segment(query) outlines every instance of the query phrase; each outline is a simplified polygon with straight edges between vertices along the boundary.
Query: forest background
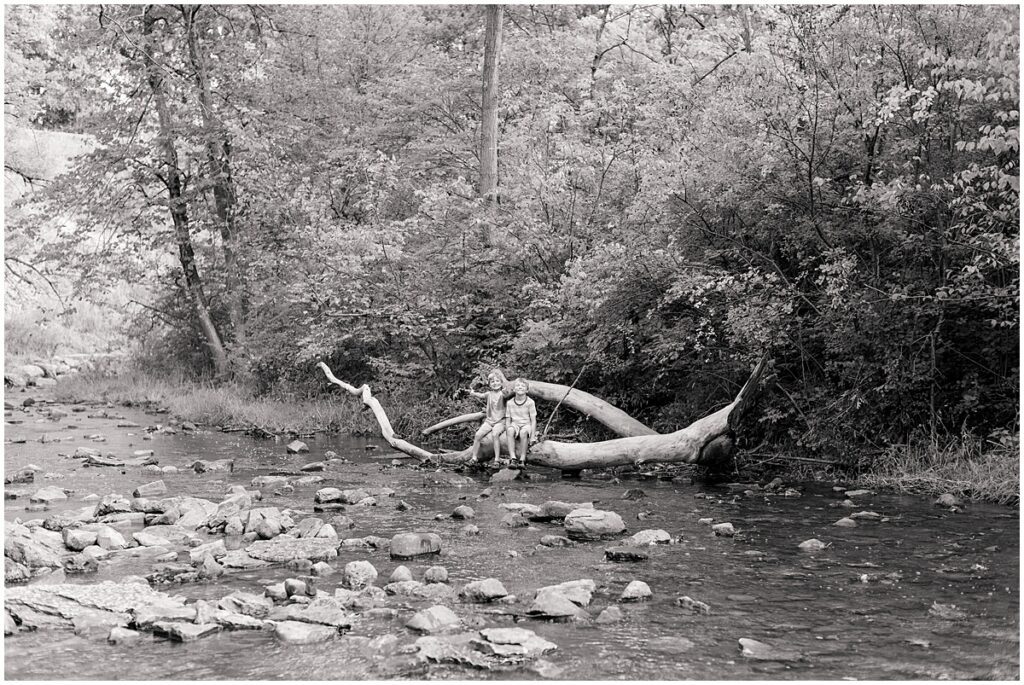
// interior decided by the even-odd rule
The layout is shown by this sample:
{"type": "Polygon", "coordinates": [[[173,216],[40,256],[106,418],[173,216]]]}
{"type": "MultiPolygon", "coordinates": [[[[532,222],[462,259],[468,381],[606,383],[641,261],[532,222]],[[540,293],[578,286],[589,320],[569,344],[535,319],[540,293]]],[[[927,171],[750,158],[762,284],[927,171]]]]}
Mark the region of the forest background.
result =
{"type": "MultiPolygon", "coordinates": [[[[404,434],[475,406],[457,391],[488,368],[578,387],[608,400],[659,431],[675,430],[728,403],[764,351],[773,361],[761,402],[743,428],[737,465],[823,465],[848,472],[957,479],[961,490],[1010,501],[1019,493],[1019,12],[1018,6],[523,5],[485,6],[6,5],[5,10],[5,187],[20,183],[28,191],[5,203],[5,358],[11,360],[109,348],[132,353],[119,380],[83,379],[64,392],[195,394],[197,388],[250,401],[311,402],[328,394],[315,362],[326,361],[340,379],[370,384],[404,434]],[[83,153],[58,174],[24,141],[44,139],[83,153]],[[497,164],[488,159],[489,116],[496,132],[497,164]]],[[[607,437],[599,426],[563,409],[555,428],[586,440],[607,437]]]]}

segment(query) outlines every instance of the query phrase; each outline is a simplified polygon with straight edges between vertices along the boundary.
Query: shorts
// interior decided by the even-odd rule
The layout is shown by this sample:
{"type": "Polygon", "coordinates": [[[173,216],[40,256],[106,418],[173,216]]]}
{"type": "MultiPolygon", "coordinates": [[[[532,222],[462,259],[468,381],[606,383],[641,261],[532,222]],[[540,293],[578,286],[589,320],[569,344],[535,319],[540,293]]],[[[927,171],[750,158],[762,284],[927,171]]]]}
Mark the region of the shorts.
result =
{"type": "Polygon", "coordinates": [[[508,428],[513,437],[518,438],[522,429],[525,428],[529,429],[530,425],[528,424],[513,424],[508,428]]]}

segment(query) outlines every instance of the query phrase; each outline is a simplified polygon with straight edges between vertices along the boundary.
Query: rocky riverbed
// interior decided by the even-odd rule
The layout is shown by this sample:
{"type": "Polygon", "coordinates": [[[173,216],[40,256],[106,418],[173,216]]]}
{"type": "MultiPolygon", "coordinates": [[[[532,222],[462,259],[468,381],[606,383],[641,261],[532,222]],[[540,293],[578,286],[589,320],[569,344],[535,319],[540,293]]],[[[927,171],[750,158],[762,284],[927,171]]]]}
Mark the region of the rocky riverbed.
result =
{"type": "Polygon", "coordinates": [[[320,436],[289,442],[261,441],[175,421],[165,414],[101,405],[59,405],[48,400],[46,387],[8,390],[5,407],[5,676],[10,679],[161,678],[217,679],[476,678],[665,679],[1016,678],[1019,671],[1019,525],[1017,509],[860,491],[841,484],[737,483],[711,487],[665,473],[586,473],[577,481],[543,469],[457,472],[419,468],[373,440],[320,436]]]}

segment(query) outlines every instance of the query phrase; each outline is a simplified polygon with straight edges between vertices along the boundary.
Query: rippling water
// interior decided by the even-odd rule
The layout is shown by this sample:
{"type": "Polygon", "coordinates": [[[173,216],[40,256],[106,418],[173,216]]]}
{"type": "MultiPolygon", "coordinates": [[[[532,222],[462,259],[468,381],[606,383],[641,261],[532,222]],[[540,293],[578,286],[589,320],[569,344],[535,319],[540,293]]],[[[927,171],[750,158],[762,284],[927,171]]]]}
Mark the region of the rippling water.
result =
{"type": "MultiPolygon", "coordinates": [[[[563,480],[557,472],[535,469],[535,479],[492,488],[492,497],[479,497],[488,485],[482,475],[463,487],[438,484],[432,472],[386,466],[381,441],[336,437],[308,440],[312,453],[288,457],[282,444],[215,432],[156,436],[144,442],[141,428],[116,428],[119,419],[89,419],[77,413],[54,422],[18,411],[6,426],[5,465],[8,472],[31,462],[65,477],[6,488],[26,495],[48,483],[76,490],[56,511],[82,507],[85,494],[123,493],[156,478],[137,469],[81,468],[78,460],[57,456],[83,445],[124,456],[137,449],[154,449],[161,465],[181,466],[183,472],[163,477],[171,495],[184,493],[219,500],[229,484],[248,484],[255,474],[292,473],[330,449],[354,461],[323,472],[329,486],[391,486],[398,494],[376,507],[348,507],[357,527],[343,536],[382,535],[411,530],[436,531],[446,544],[441,557],[407,564],[417,578],[428,565],[445,565],[453,584],[494,576],[521,601],[507,608],[454,604],[455,611],[480,626],[521,624],[560,646],[537,667],[490,674],[448,666],[420,667],[401,649],[416,639],[402,624],[423,604],[394,602],[403,611],[395,621],[359,619],[350,633],[333,643],[300,647],[279,645],[270,634],[238,631],[184,644],[146,638],[141,645],[117,647],[62,631],[25,632],[5,639],[5,676],[10,679],[391,679],[395,678],[726,679],[1016,679],[1019,672],[1019,510],[974,503],[954,514],[925,499],[887,494],[859,497],[856,509],[837,508],[842,498],[825,485],[797,484],[801,498],[732,494],[725,488],[640,478],[563,480]],[[599,541],[559,550],[538,546],[541,535],[562,533],[559,525],[539,523],[518,530],[500,527],[504,502],[588,501],[621,514],[631,533],[648,528],[664,529],[680,542],[652,548],[650,560],[638,563],[607,563],[599,541]],[[587,577],[598,583],[590,613],[614,604],[626,584],[635,578],[649,583],[655,598],[642,604],[621,604],[625,620],[609,625],[540,622],[520,618],[537,587],[587,577]],[[740,655],[738,638],[751,638],[802,656],[795,662],[753,661],[740,655]],[[183,468],[196,459],[235,458],[236,472],[195,474],[183,468]],[[480,536],[462,537],[462,523],[446,516],[460,503],[474,507],[480,536]],[[831,525],[849,512],[875,511],[888,519],[843,529],[831,525]],[[736,538],[715,538],[699,518],[731,522],[738,531],[736,538]],[[682,594],[709,604],[710,615],[691,615],[673,603],[682,594]],[[933,603],[956,605],[967,617],[952,622],[929,614],[933,603]],[[397,649],[371,650],[369,640],[387,633],[401,637],[397,649]],[[806,554],[796,546],[811,536],[830,544],[822,553],[806,554]],[[621,498],[627,488],[641,488],[647,495],[635,501],[621,498]],[[101,432],[108,442],[95,444],[83,436],[101,432]],[[409,512],[395,511],[398,498],[413,505],[409,512]],[[42,434],[72,439],[40,443],[42,434]]],[[[215,582],[160,588],[193,599],[215,599],[236,590],[258,591],[260,586],[295,574],[281,567],[232,574],[215,582]]],[[[69,577],[69,582],[95,582],[150,570],[143,561],[127,559],[102,566],[99,574],[69,577]]],[[[263,504],[312,511],[313,486],[279,497],[266,490],[263,504]]],[[[352,559],[370,559],[385,580],[397,565],[381,552],[344,552],[333,564],[339,568],[352,559]]],[[[44,516],[25,511],[26,498],[5,501],[5,518],[44,516]]],[[[144,425],[160,422],[162,417],[117,409],[107,409],[144,425]]],[[[329,576],[320,586],[332,590],[340,576],[329,576]]]]}

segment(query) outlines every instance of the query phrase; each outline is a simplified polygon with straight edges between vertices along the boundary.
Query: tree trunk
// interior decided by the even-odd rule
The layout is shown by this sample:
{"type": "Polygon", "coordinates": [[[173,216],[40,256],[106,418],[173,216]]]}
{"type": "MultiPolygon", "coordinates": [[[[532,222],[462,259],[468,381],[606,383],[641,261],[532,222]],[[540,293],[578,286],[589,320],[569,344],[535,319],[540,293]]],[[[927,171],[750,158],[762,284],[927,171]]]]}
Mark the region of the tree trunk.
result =
{"type": "MultiPolygon", "coordinates": [[[[601,468],[650,462],[715,463],[723,460],[732,454],[735,445],[734,434],[740,419],[755,398],[769,358],[764,355],[732,403],[680,430],[669,434],[646,434],[600,442],[579,444],[544,441],[531,447],[527,455],[527,463],[558,468],[565,471],[577,471],[587,468],[601,468]]],[[[342,387],[354,395],[361,395],[365,403],[373,409],[384,437],[395,449],[419,458],[452,463],[464,463],[470,459],[471,449],[446,454],[433,454],[396,437],[384,412],[365,385],[358,389],[335,378],[327,365],[320,361],[319,366],[330,381],[342,387]]],[[[481,449],[482,457],[493,453],[493,446],[487,440],[481,449]]],[[[431,428],[454,424],[456,420],[449,420],[431,428]]],[[[471,415],[462,415],[457,420],[470,420],[471,415]]],[[[531,396],[535,389],[531,381],[531,396]]],[[[603,403],[618,412],[622,411],[603,403]]]]}
{"type": "Polygon", "coordinates": [[[220,336],[212,319],[195,260],[195,255],[192,243],[183,184],[173,137],[173,125],[164,89],[161,68],[156,62],[155,39],[153,35],[154,20],[149,6],[144,13],[144,34],[147,39],[147,77],[157,111],[160,130],[160,144],[164,157],[165,177],[160,177],[167,189],[169,200],[168,204],[174,228],[180,263],[184,274],[187,292],[200,325],[201,331],[212,354],[216,375],[222,377],[229,373],[228,358],[220,336]]]}
{"type": "MultiPolygon", "coordinates": [[[[479,192],[490,207],[497,203],[498,196],[497,192],[498,174],[498,106],[499,102],[498,79],[503,9],[501,5],[486,5],[484,9],[485,13],[485,28],[484,59],[482,79],[481,135],[480,144],[480,179],[479,192]]],[[[493,245],[492,228],[489,217],[484,225],[482,237],[485,246],[493,245]]]]}
{"type": "Polygon", "coordinates": [[[186,22],[186,34],[190,60],[193,67],[209,161],[215,209],[219,222],[225,266],[225,282],[228,295],[229,315],[234,342],[239,347],[245,346],[245,333],[241,271],[237,258],[234,208],[235,196],[231,174],[229,141],[223,126],[214,113],[204,56],[199,47],[195,26],[195,18],[203,6],[182,6],[181,10],[186,22]]]}

